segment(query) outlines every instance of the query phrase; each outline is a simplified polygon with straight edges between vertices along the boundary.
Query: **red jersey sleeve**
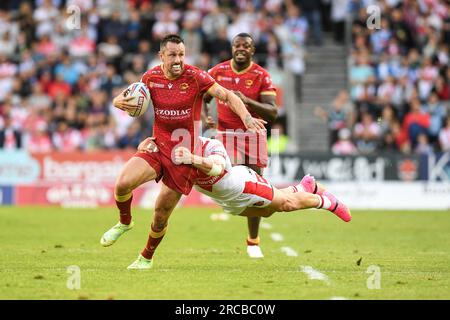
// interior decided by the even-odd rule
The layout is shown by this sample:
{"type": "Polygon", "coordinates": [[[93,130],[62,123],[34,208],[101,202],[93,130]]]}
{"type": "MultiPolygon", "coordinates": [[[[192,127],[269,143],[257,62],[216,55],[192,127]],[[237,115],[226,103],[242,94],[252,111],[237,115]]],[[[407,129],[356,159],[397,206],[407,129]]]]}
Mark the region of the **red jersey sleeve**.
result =
{"type": "Polygon", "coordinates": [[[144,73],[141,78],[140,81],[141,82],[145,83],[147,86],[147,82],[149,79],[149,73],[150,75],[149,71],[148,71],[144,73]]]}
{"type": "Polygon", "coordinates": [[[272,79],[269,73],[265,70],[264,69],[263,76],[261,87],[260,95],[272,95],[276,96],[276,89],[274,85],[273,84],[272,79]]]}
{"type": "Polygon", "coordinates": [[[213,78],[216,79],[216,72],[217,74],[216,70],[216,67],[212,67],[212,68],[208,70],[208,74],[213,78]]]}
{"type": "Polygon", "coordinates": [[[216,83],[213,77],[208,73],[204,71],[199,70],[199,72],[197,78],[200,93],[203,93],[207,91],[210,87],[216,83]]]}

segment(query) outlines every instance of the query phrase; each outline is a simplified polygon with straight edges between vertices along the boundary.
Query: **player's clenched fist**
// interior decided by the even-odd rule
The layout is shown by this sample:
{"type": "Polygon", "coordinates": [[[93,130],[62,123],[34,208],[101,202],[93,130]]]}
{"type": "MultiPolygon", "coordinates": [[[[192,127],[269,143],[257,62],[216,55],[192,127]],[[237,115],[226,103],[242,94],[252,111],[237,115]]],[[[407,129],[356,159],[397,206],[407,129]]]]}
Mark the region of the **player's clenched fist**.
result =
{"type": "Polygon", "coordinates": [[[138,145],[138,151],[141,152],[149,152],[147,153],[157,152],[158,150],[158,148],[155,142],[155,137],[149,137],[144,140],[138,145]]]}
{"type": "Polygon", "coordinates": [[[175,150],[174,155],[175,159],[174,160],[176,164],[192,164],[193,160],[193,158],[192,154],[187,148],[183,147],[177,147],[175,150]]]}

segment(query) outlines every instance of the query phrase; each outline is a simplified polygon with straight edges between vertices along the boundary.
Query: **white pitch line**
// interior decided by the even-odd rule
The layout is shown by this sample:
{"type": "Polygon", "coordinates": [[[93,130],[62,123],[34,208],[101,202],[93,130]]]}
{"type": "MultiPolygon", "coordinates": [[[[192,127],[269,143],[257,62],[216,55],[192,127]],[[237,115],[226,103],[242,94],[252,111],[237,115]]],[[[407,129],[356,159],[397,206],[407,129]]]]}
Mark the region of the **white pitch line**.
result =
{"type": "Polygon", "coordinates": [[[228,214],[224,213],[214,213],[209,217],[214,221],[228,221],[230,217],[229,216],[228,214]]]}
{"type": "Polygon", "coordinates": [[[334,296],[329,299],[331,300],[347,300],[347,298],[338,296],[334,296]]]}
{"type": "Polygon", "coordinates": [[[261,228],[268,230],[272,229],[272,225],[271,224],[266,222],[262,222],[261,224],[261,228]]]}
{"type": "Polygon", "coordinates": [[[283,247],[281,247],[281,251],[285,253],[287,256],[296,257],[298,256],[298,253],[293,249],[289,247],[285,246],[283,247]]]}
{"type": "Polygon", "coordinates": [[[321,272],[317,270],[310,266],[299,266],[301,267],[301,271],[307,274],[310,280],[318,280],[326,282],[328,285],[330,282],[328,276],[321,272]]]}
{"type": "Polygon", "coordinates": [[[271,233],[270,236],[271,237],[273,241],[278,241],[276,242],[283,241],[284,238],[282,234],[278,233],[271,233]]]}

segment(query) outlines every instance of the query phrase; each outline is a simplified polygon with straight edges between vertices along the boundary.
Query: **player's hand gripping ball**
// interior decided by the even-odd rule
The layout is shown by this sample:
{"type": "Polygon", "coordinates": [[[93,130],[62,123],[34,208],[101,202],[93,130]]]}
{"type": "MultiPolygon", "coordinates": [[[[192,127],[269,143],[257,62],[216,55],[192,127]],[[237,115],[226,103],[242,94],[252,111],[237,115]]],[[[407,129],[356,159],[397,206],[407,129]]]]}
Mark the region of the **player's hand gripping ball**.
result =
{"type": "Polygon", "coordinates": [[[135,107],[128,107],[125,111],[132,117],[138,117],[145,113],[149,106],[151,101],[150,93],[146,85],[142,82],[136,82],[131,84],[124,90],[123,95],[124,98],[132,98],[127,101],[127,105],[132,105],[135,107]]]}

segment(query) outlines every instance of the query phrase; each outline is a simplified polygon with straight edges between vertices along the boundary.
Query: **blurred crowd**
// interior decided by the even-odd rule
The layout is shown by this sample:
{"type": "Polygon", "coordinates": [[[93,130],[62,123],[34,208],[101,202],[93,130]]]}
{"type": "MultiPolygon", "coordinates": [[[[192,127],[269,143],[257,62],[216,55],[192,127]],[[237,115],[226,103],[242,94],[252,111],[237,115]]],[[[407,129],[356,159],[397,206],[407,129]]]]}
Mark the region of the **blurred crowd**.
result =
{"type": "Polygon", "coordinates": [[[318,114],[328,119],[331,135],[332,151],[336,154],[371,154],[379,152],[400,152],[408,154],[428,154],[434,151],[450,151],[450,79],[449,56],[450,32],[450,1],[438,0],[387,0],[353,2],[352,46],[349,61],[349,72],[350,90],[339,94],[328,111],[320,110],[318,114]],[[366,7],[371,4],[376,4],[380,10],[379,28],[368,28],[366,7]]]}
{"type": "Polygon", "coordinates": [[[167,33],[178,33],[184,38],[187,51],[187,62],[206,70],[215,64],[231,57],[230,39],[238,33],[247,32],[254,36],[257,48],[255,60],[270,71],[287,69],[300,75],[304,70],[303,48],[308,38],[308,30],[310,23],[315,31],[312,40],[321,45],[320,22],[315,15],[318,9],[317,2],[309,0],[266,0],[178,0],[166,1],[132,0],[34,0],[27,1],[9,0],[0,2],[0,149],[22,148],[35,152],[135,148],[140,140],[152,132],[152,112],[147,112],[144,117],[135,120],[111,105],[112,98],[128,84],[139,80],[142,74],[149,68],[159,64],[159,42],[167,33]]]}
{"type": "Polygon", "coordinates": [[[151,134],[153,113],[148,112],[138,120],[113,107],[110,100],[128,84],[137,81],[147,69],[159,63],[159,40],[168,33],[178,33],[185,39],[188,63],[205,70],[231,57],[230,39],[239,32],[248,32],[254,36],[256,45],[255,61],[270,71],[287,70],[299,78],[305,70],[305,44],[321,45],[323,28],[333,32],[335,41],[344,42],[345,20],[349,13],[353,16],[349,62],[349,90],[340,92],[327,111],[321,110],[318,114],[328,120],[331,136],[330,149],[337,154],[369,154],[382,151],[397,151],[407,153],[424,153],[450,149],[450,87],[449,49],[450,37],[450,0],[321,0],[183,0],[161,1],[139,0],[9,0],[0,2],[0,149],[25,149],[34,152],[135,148],[140,140],[151,134]],[[369,29],[367,8],[371,4],[381,9],[381,17],[369,29]]]}

